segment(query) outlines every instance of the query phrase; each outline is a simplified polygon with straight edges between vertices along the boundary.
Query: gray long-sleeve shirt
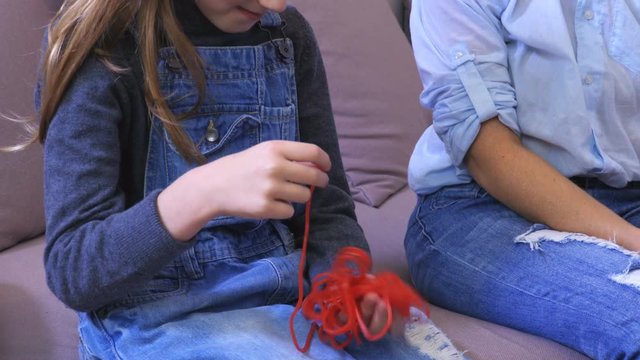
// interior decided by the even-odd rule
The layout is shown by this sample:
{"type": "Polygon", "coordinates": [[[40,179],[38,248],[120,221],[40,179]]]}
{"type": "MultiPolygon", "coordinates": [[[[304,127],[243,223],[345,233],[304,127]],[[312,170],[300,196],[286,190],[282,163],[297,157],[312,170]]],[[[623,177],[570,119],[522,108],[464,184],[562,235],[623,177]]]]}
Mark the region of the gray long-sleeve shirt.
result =
{"type": "MultiPolygon", "coordinates": [[[[118,300],[153,276],[161,268],[191,246],[194,242],[182,243],[174,240],[163,226],[158,214],[156,203],[158,191],[143,197],[144,166],[146,162],[149,120],[143,93],[140,65],[135,55],[135,45],[131,35],[125,35],[114,50],[111,61],[131,69],[123,74],[112,73],[95,55],[88,58],[67,90],[49,128],[45,143],[45,180],[46,244],[45,257],[47,281],[52,291],[68,306],[79,311],[92,311],[118,300]]],[[[345,246],[368,247],[356,221],[352,202],[342,166],[323,64],[312,30],[295,8],[289,8],[281,15],[287,24],[285,31],[294,43],[301,141],[317,144],[330,154],[333,166],[330,172],[330,186],[314,191],[309,252],[309,269],[312,276],[327,269],[337,250],[345,246]]],[[[220,46],[253,45],[269,40],[269,35],[257,27],[244,34],[224,34],[213,26],[197,9],[192,1],[176,0],[175,5],[177,16],[195,46],[220,46]]],[[[287,222],[297,239],[302,240],[305,216],[299,214],[287,222]]]]}

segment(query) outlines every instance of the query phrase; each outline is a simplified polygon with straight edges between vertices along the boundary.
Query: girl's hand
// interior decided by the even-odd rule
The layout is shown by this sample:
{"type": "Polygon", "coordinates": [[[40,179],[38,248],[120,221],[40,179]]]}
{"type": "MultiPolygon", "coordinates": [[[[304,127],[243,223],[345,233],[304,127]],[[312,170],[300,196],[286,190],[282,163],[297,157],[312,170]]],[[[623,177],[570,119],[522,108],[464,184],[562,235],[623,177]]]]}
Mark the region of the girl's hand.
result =
{"type": "Polygon", "coordinates": [[[282,141],[272,141],[259,144],[249,149],[226,157],[196,170],[203,192],[208,194],[211,209],[219,214],[254,218],[285,219],[291,217],[295,211],[290,203],[305,203],[311,196],[309,185],[325,187],[329,181],[327,173],[331,166],[329,156],[317,146],[305,143],[282,141]]]}
{"type": "Polygon", "coordinates": [[[373,292],[365,295],[359,305],[362,318],[367,327],[368,331],[373,335],[378,335],[384,328],[387,324],[388,318],[388,311],[392,311],[393,313],[392,323],[389,332],[395,335],[401,334],[403,331],[406,319],[402,318],[400,314],[388,308],[386,304],[378,294],[373,292]]]}
{"type": "Polygon", "coordinates": [[[309,186],[326,187],[329,181],[327,173],[331,166],[329,155],[316,145],[289,141],[268,141],[193,169],[178,179],[161,193],[158,198],[158,207],[161,218],[167,229],[176,240],[188,241],[212,218],[223,215],[262,219],[287,219],[295,213],[291,202],[304,203],[309,200],[311,193],[309,186]]]}

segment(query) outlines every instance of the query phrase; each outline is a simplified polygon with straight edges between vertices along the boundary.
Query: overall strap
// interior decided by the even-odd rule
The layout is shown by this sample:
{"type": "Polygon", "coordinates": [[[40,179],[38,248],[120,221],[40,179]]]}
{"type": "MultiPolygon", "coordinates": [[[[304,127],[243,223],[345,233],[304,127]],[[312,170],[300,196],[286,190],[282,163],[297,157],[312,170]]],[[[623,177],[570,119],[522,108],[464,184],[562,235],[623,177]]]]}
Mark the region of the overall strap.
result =
{"type": "Polygon", "coordinates": [[[261,17],[259,24],[260,29],[266,32],[269,36],[270,40],[278,51],[281,60],[285,62],[291,62],[293,59],[292,49],[283,41],[278,42],[273,40],[277,38],[286,39],[287,37],[285,32],[286,24],[278,13],[269,11],[261,17]],[[274,35],[271,30],[271,28],[279,28],[279,34],[274,35]]]}
{"type": "Polygon", "coordinates": [[[281,26],[283,22],[281,17],[278,13],[270,11],[269,11],[263,15],[260,20],[260,25],[263,27],[277,27],[281,26]]]}

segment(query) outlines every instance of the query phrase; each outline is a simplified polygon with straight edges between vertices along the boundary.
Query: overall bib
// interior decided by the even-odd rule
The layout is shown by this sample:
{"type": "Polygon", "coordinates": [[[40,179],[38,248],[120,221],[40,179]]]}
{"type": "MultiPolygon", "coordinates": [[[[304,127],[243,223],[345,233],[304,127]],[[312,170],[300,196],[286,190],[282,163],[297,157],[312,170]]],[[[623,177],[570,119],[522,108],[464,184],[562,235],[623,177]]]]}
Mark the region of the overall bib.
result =
{"type": "MultiPolygon", "coordinates": [[[[218,312],[283,303],[293,303],[297,298],[297,277],[300,252],[294,250],[294,238],[288,228],[279,221],[249,219],[223,216],[212,220],[196,235],[196,244],[167,266],[149,282],[109,308],[96,313],[82,314],[80,328],[85,350],[98,357],[154,358],[151,353],[137,354],[135,338],[147,339],[151,336],[171,337],[170,330],[162,329],[163,324],[198,311],[218,312]]],[[[261,142],[271,140],[298,140],[295,74],[291,39],[273,39],[258,46],[226,47],[203,47],[197,49],[205,65],[206,95],[201,106],[180,123],[209,162],[249,148],[261,142]]],[[[145,195],[159,188],[164,188],[195,166],[181,157],[159,119],[152,118],[145,177],[145,195]]],[[[178,116],[189,112],[198,101],[198,93],[193,80],[178,58],[173,48],[164,48],[160,51],[158,69],[161,88],[172,111],[178,116]]],[[[281,25],[281,16],[269,12],[261,20],[261,26],[268,30],[277,31],[281,25]]]]}

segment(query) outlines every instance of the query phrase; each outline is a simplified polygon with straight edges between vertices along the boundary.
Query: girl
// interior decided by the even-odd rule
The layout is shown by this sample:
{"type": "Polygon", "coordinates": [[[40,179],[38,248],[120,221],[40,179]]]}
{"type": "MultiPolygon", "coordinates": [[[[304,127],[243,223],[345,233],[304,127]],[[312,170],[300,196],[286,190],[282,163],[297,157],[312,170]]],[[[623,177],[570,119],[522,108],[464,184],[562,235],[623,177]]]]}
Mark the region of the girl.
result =
{"type": "MultiPolygon", "coordinates": [[[[80,313],[81,356],[88,359],[300,358],[289,337],[287,322],[297,295],[297,277],[304,216],[300,203],[310,200],[310,186],[321,187],[314,194],[308,276],[326,271],[337,250],[347,245],[368,248],[357,224],[340,159],[323,66],[311,29],[302,16],[282,0],[172,0],[142,1],[67,0],[50,26],[37,102],[41,124],[39,136],[45,147],[45,200],[47,223],[46,269],[49,286],[63,302],[80,313]]],[[[379,342],[349,347],[346,353],[316,342],[311,349],[312,358],[357,358],[428,358],[423,351],[402,341],[388,338],[379,342]]],[[[376,294],[368,294],[359,304],[370,331],[381,330],[389,310],[376,294]]],[[[298,318],[298,338],[310,325],[298,318]]]]}
{"type": "Polygon", "coordinates": [[[405,243],[414,281],[436,303],[467,314],[544,336],[598,359],[633,359],[640,357],[640,195],[640,0],[581,1],[541,1],[505,0],[461,1],[415,0],[411,18],[412,42],[425,88],[420,100],[425,107],[433,108],[434,122],[418,142],[410,163],[410,183],[420,197],[408,229],[405,243]]]}

